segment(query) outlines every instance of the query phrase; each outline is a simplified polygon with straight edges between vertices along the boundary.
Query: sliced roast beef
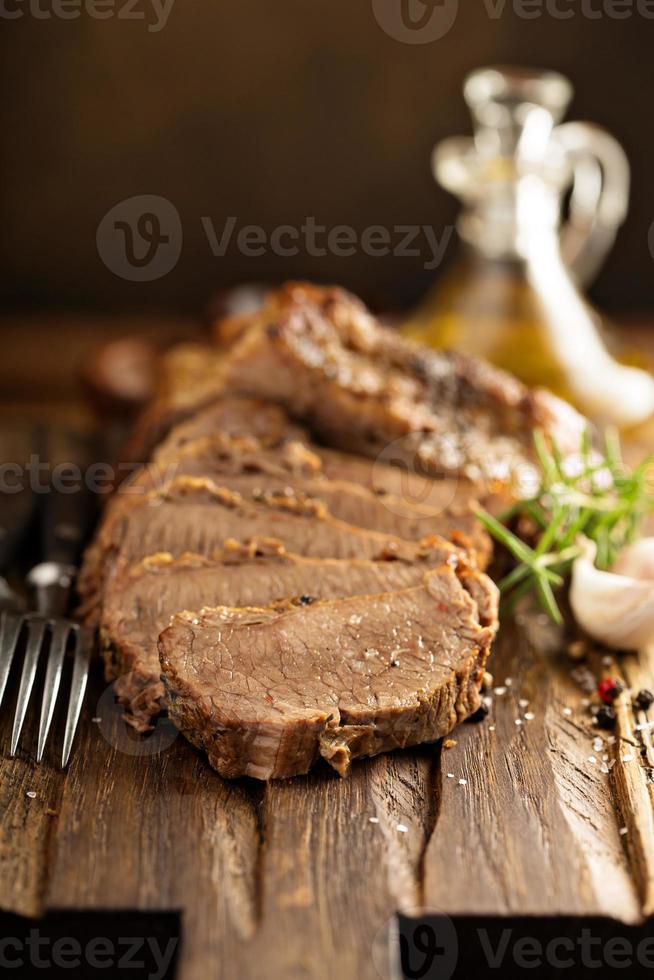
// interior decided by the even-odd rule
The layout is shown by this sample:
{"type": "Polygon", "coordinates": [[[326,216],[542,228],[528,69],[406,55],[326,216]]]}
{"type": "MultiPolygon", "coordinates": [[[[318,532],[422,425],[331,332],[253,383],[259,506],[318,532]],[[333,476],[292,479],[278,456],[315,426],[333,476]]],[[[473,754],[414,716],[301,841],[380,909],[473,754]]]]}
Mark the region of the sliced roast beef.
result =
{"type": "Polygon", "coordinates": [[[307,772],[321,756],[343,775],[352,759],[441,737],[479,707],[481,676],[497,623],[496,589],[486,577],[447,565],[426,573],[420,585],[393,592],[300,605],[284,602],[260,608],[217,608],[177,614],[158,642],[171,719],[195,745],[205,750],[210,763],[225,777],[252,776],[264,780],[307,772]]]}
{"type": "MultiPolygon", "coordinates": [[[[292,440],[271,447],[252,436],[230,436],[222,433],[188,442],[176,442],[176,429],[169,437],[178,448],[155,454],[154,459],[120,487],[106,509],[100,530],[86,555],[79,582],[80,593],[88,598],[83,609],[95,608],[102,578],[112,563],[105,564],[107,549],[113,548],[113,529],[129,511],[142,505],[147,494],[165,488],[172,480],[185,476],[207,476],[224,488],[239,493],[246,500],[273,503],[276,498],[297,498],[299,503],[309,497],[321,502],[333,516],[349,524],[415,541],[432,534],[438,534],[469,550],[480,568],[486,567],[491,553],[490,540],[475,517],[472,485],[465,481],[444,480],[427,482],[428,499],[415,501],[409,494],[420,495],[423,484],[408,482],[408,493],[400,478],[395,485],[403,493],[382,493],[337,477],[340,459],[345,476],[365,476],[371,467],[370,462],[328,450],[324,461],[316,446],[292,440]],[[337,478],[326,479],[324,467],[337,478]]],[[[484,497],[483,505],[496,510],[495,501],[484,497]]],[[[401,476],[400,470],[390,466],[385,468],[401,476]]],[[[373,478],[390,482],[383,473],[373,478]]]]}
{"type": "Polygon", "coordinates": [[[411,562],[417,560],[436,545],[439,549],[443,539],[430,537],[420,542],[410,542],[393,535],[360,528],[334,518],[321,502],[294,494],[246,500],[238,493],[231,491],[204,477],[178,477],[162,489],[143,496],[138,505],[117,519],[102,524],[87,554],[78,587],[82,597],[82,613],[92,621],[96,620],[103,592],[115,573],[157,551],[169,552],[177,558],[187,551],[210,556],[229,539],[244,541],[272,537],[281,541],[288,551],[311,557],[360,558],[377,560],[391,557],[411,562]]]}
{"type": "Polygon", "coordinates": [[[425,349],[380,326],[357,300],[341,290],[290,283],[275,293],[221,363],[221,384],[244,393],[254,393],[283,405],[293,416],[300,418],[328,445],[374,457],[390,453],[437,476],[464,475],[475,480],[489,475],[508,479],[531,455],[533,429],[542,427],[564,447],[577,448],[584,421],[571,407],[547,394],[531,392],[515,378],[471,357],[425,349]]]}
{"type": "Polygon", "coordinates": [[[161,445],[161,455],[174,458],[176,450],[187,440],[184,421],[188,419],[195,438],[205,435],[221,433],[234,436],[254,436],[269,445],[274,445],[288,437],[303,438],[304,430],[292,424],[282,408],[269,402],[224,392],[221,384],[216,382],[216,372],[221,359],[212,348],[195,345],[184,345],[168,353],[163,360],[163,378],[158,396],[146,409],[137,422],[123,454],[125,461],[134,464],[144,464],[149,460],[155,447],[161,445]],[[210,415],[206,420],[200,409],[206,404],[210,404],[210,415]],[[169,433],[179,422],[179,429],[171,440],[166,439],[169,433]],[[189,351],[193,351],[192,368],[189,362],[189,351]],[[202,373],[203,379],[196,378],[195,373],[202,373]]]}
{"type": "MultiPolygon", "coordinates": [[[[402,589],[420,583],[427,561],[414,562],[317,559],[288,554],[279,542],[264,540],[242,545],[235,542],[216,552],[213,559],[191,553],[174,560],[168,552],[155,554],[130,567],[111,584],[104,597],[100,629],[101,646],[105,660],[107,679],[116,679],[115,691],[127,710],[126,719],[138,730],[147,730],[152,717],[164,706],[157,643],[159,635],[175,613],[208,605],[257,606],[294,596],[299,604],[308,604],[316,600],[402,589]]],[[[457,560],[456,550],[443,544],[438,554],[433,550],[431,560],[457,560]]]]}
{"type": "MultiPolygon", "coordinates": [[[[279,447],[282,451],[278,461],[281,467],[296,474],[300,472],[305,475],[320,473],[323,477],[362,485],[377,494],[389,497],[387,503],[396,509],[425,508],[438,513],[448,506],[455,495],[458,503],[484,498],[485,506],[492,506],[492,497],[500,489],[458,477],[455,485],[451,480],[434,478],[427,467],[415,458],[410,466],[404,453],[394,453],[394,446],[389,446],[378,458],[373,459],[324,447],[310,441],[302,429],[288,421],[285,426],[273,430],[277,440],[259,438],[266,448],[279,447]],[[310,458],[302,451],[300,459],[297,455],[297,447],[304,446],[312,454],[310,458]]],[[[214,444],[218,452],[220,439],[228,443],[223,425],[224,408],[222,400],[172,429],[168,437],[153,453],[154,462],[163,467],[172,467],[193,444],[200,449],[203,440],[219,440],[214,444]]],[[[501,506],[506,506],[506,499],[502,498],[501,506]]]]}
{"type": "Polygon", "coordinates": [[[270,447],[283,444],[288,441],[308,441],[308,434],[302,426],[292,422],[286,413],[279,405],[254,399],[223,396],[206,408],[171,428],[167,435],[155,449],[152,457],[158,462],[174,460],[187,444],[201,439],[220,435],[235,437],[253,437],[263,445],[270,447]]]}
{"type": "Polygon", "coordinates": [[[426,503],[410,499],[408,494],[381,494],[367,487],[337,477],[338,467],[332,464],[333,475],[329,480],[324,475],[321,457],[303,442],[290,441],[270,449],[253,438],[230,438],[222,434],[186,443],[178,449],[174,460],[170,455],[158,456],[133,479],[123,486],[112,502],[106,520],[115,520],[120,513],[139,503],[139,497],[152,490],[163,488],[175,476],[206,476],[249,499],[272,499],[276,496],[320,499],[334,517],[360,527],[396,535],[411,540],[418,540],[430,534],[438,534],[469,548],[475,554],[480,567],[485,567],[490,556],[490,540],[473,514],[476,504],[470,483],[462,487],[457,480],[430,481],[436,488],[429,488],[432,498],[426,503]]]}

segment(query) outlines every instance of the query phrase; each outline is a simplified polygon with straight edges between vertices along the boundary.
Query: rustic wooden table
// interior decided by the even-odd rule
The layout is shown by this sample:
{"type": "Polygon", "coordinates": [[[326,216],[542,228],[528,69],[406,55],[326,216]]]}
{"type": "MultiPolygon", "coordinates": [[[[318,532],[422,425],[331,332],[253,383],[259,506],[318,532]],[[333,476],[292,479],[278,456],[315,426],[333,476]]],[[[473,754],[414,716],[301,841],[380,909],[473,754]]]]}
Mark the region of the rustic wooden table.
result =
{"type": "MultiPolygon", "coordinates": [[[[358,763],[345,781],[323,770],[302,778],[264,785],[252,781],[224,782],[167,722],[145,743],[131,742],[96,667],[68,772],[57,769],[55,744],[40,767],[33,764],[34,733],[24,739],[17,759],[8,759],[9,721],[5,714],[0,729],[0,908],[34,918],[49,910],[172,910],[181,912],[182,941],[177,964],[180,979],[292,977],[372,980],[379,975],[379,938],[396,911],[439,910],[451,916],[607,916],[624,923],[639,924],[654,912],[654,754],[650,731],[625,703],[613,738],[591,726],[582,676],[567,654],[565,639],[538,615],[522,614],[503,626],[489,665],[498,688],[490,715],[482,723],[461,725],[452,748],[431,745],[358,763]]],[[[605,668],[635,689],[654,686],[654,649],[639,656],[612,657],[609,667],[597,652],[584,665],[597,676],[605,668]]],[[[654,446],[654,425],[638,433],[639,444],[654,446]]],[[[78,408],[62,396],[63,415],[78,408]]]]}

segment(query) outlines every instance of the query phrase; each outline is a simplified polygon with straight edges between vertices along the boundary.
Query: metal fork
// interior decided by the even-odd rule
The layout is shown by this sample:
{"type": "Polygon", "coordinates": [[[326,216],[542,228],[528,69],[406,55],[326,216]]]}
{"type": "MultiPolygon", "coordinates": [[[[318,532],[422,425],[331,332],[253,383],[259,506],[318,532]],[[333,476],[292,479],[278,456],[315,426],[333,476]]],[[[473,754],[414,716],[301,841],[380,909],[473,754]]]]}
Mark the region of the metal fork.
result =
{"type": "Polygon", "coordinates": [[[60,688],[66,651],[70,645],[73,651],[73,666],[61,762],[62,769],[68,763],[86,689],[92,648],[92,632],[66,617],[77,571],[76,565],[90,517],[90,507],[86,494],[80,492],[75,498],[58,493],[51,488],[41,501],[43,549],[47,560],[37,565],[28,573],[26,581],[34,600],[35,612],[22,613],[20,596],[10,590],[4,581],[0,609],[4,608],[0,620],[0,703],[1,707],[9,675],[21,638],[25,635],[25,651],[11,736],[10,755],[15,756],[34,684],[40,658],[48,640],[49,645],[40,715],[36,759],[38,764],[42,760],[60,688]]]}

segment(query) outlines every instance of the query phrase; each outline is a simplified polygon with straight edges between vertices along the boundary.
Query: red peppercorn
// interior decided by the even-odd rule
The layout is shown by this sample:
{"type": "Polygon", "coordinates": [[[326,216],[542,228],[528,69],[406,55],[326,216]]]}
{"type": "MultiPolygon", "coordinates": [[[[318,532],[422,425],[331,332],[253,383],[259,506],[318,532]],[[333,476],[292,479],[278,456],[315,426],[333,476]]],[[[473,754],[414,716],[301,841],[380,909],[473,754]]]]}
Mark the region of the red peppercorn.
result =
{"type": "Polygon", "coordinates": [[[618,681],[609,677],[599,681],[597,689],[600,697],[605,703],[611,705],[623,689],[623,685],[618,681]]]}

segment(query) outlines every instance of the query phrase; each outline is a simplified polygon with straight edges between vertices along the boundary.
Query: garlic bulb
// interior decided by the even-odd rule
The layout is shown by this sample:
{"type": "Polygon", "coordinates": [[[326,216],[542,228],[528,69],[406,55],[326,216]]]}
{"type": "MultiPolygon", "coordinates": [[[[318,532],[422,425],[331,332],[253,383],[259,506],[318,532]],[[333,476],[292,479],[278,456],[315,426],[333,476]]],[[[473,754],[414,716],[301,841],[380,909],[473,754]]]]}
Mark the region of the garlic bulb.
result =
{"type": "Polygon", "coordinates": [[[654,581],[654,538],[642,538],[633,544],[627,546],[621,550],[611,570],[622,576],[629,576],[636,579],[654,581]]]}
{"type": "Polygon", "coordinates": [[[571,607],[578,623],[591,637],[606,645],[617,649],[640,650],[654,643],[654,538],[645,538],[620,552],[612,571],[601,571],[595,565],[596,547],[593,542],[583,538],[584,553],[573,564],[570,594],[571,607]]]}

